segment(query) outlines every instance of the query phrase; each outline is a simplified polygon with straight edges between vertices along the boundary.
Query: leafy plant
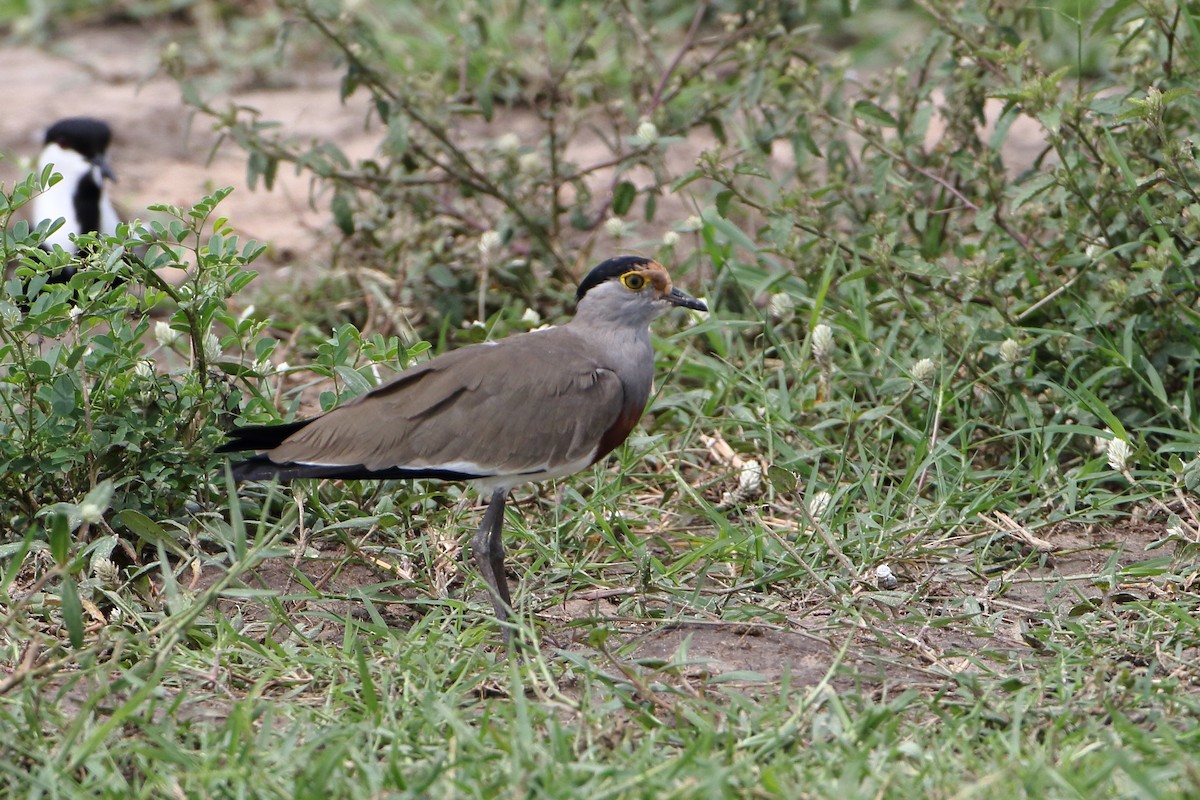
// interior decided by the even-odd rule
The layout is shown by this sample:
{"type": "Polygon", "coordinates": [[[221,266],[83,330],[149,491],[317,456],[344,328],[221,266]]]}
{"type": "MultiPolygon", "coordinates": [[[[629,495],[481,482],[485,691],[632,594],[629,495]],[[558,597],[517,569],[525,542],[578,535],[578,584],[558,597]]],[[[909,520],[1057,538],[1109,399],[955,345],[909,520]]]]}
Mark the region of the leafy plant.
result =
{"type": "Polygon", "coordinates": [[[0,525],[13,532],[48,523],[45,515],[60,503],[73,504],[104,482],[109,488],[104,506],[84,516],[87,523],[109,527],[102,514],[130,507],[144,514],[178,517],[188,503],[204,498],[217,461],[210,454],[229,412],[238,407],[242,390],[256,391],[253,381],[269,368],[273,340],[259,337],[264,323],[232,316],[225,302],[255,277],[246,268],[263,249],[253,242],[242,246],[215,209],[228,190],[220,191],[189,208],[154,207],[170,221],[122,226],[114,239],[88,235],[77,238],[82,254],[76,259],[60,248],[48,252],[38,246],[53,225],[47,220],[33,231],[10,215],[56,178],[48,170],[4,192],[3,259],[17,263],[0,299],[0,365],[0,525]],[[69,265],[77,270],[66,283],[50,283],[47,279],[69,265]],[[159,272],[187,269],[187,277],[176,285],[165,280],[159,272]]]}
{"type": "Polygon", "coordinates": [[[362,5],[350,10],[303,0],[281,4],[303,27],[319,32],[345,63],[342,97],[367,93],[372,123],[381,126],[378,153],[353,161],[333,141],[299,142],[252,109],[208,100],[180,59],[167,63],[183,86],[185,102],[213,118],[216,128],[248,152],[248,182],[269,187],[283,164],[311,175],[341,237],[332,267],[359,271],[368,294],[404,309],[417,326],[490,317],[500,296],[515,297],[544,316],[557,316],[581,272],[609,251],[648,246],[637,234],[637,225],[653,226],[648,247],[666,259],[695,211],[665,160],[666,148],[699,125],[721,137],[738,84],[724,76],[747,70],[755,53],[747,45],[765,26],[730,26],[714,40],[699,41],[707,9],[673,2],[641,6],[613,2],[556,8],[526,3],[462,4],[458,15],[403,5],[362,5]],[[667,58],[653,32],[657,24],[682,30],[670,42],[667,58]],[[520,134],[496,117],[501,111],[528,120],[520,134]],[[536,60],[518,58],[529,47],[540,55],[536,60]]]}

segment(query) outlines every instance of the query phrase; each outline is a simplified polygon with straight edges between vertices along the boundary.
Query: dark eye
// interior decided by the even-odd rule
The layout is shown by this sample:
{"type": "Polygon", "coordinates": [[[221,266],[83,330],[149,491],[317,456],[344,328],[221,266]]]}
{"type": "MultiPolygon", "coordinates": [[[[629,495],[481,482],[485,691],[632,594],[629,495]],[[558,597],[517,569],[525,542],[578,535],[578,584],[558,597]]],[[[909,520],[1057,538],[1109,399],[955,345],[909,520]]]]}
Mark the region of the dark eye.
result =
{"type": "Polygon", "coordinates": [[[621,276],[621,281],[624,286],[629,289],[636,292],[642,290],[646,284],[646,278],[642,275],[632,271],[621,276]]]}

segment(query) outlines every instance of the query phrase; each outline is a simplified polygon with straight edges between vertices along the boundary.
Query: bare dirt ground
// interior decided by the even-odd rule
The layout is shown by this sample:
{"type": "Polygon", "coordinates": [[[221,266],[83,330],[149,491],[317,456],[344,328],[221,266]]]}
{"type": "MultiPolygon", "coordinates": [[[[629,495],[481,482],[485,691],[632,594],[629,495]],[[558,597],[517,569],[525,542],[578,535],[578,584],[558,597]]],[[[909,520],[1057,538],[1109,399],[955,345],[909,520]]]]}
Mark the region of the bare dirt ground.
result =
{"type": "MultiPolygon", "coordinates": [[[[157,69],[158,50],[170,32],[148,32],[131,26],[77,30],[59,39],[50,51],[20,45],[0,50],[0,81],[5,111],[0,116],[0,149],[26,162],[7,159],[0,165],[0,181],[19,177],[37,155],[41,131],[60,116],[89,115],[108,119],[117,134],[110,156],[121,181],[114,187],[117,204],[131,217],[144,216],[147,205],[162,202],[187,206],[215,187],[237,187],[221,208],[241,236],[272,243],[268,261],[281,266],[322,252],[327,209],[310,204],[308,181],[283,171],[273,192],[246,189],[244,155],[232,145],[213,152],[214,135],[204,120],[191,120],[182,106],[176,84],[157,69]]],[[[692,674],[754,673],[771,683],[788,673],[794,686],[821,682],[847,637],[851,640],[843,664],[869,680],[938,678],[969,666],[969,657],[985,644],[952,625],[934,629],[906,624],[904,602],[930,603],[929,593],[905,602],[905,583],[897,591],[892,624],[861,631],[834,626],[810,603],[802,603],[778,625],[696,621],[621,625],[622,634],[637,642],[637,657],[668,660],[688,638],[692,674]]],[[[1019,632],[1030,616],[1065,603],[1108,602],[1093,577],[1113,557],[1122,565],[1147,558],[1146,545],[1163,537],[1160,525],[1132,524],[1100,530],[1062,529],[1049,537],[1050,553],[1045,566],[1023,570],[1020,581],[1002,598],[989,596],[985,581],[943,577],[931,564],[912,568],[911,581],[942,581],[939,592],[947,606],[975,595],[982,606],[997,611],[995,638],[986,645],[1011,651],[1019,659],[1034,654],[1019,632]]],[[[291,87],[234,93],[233,100],[262,110],[266,118],[278,120],[293,134],[337,141],[351,157],[369,155],[378,136],[364,129],[365,107],[362,98],[343,105],[338,96],[336,70],[318,70],[295,76],[291,87]]],[[[294,585],[293,566],[334,595],[348,596],[362,587],[387,581],[377,571],[361,565],[329,571],[330,564],[347,562],[340,549],[294,563],[275,563],[258,572],[259,584],[286,592],[294,585]]],[[[544,598],[537,611],[550,637],[569,649],[580,630],[572,621],[608,614],[613,606],[606,599],[544,598]]],[[[352,601],[299,603],[296,613],[314,612],[312,626],[329,626],[329,635],[342,636],[331,617],[357,614],[352,601]]],[[[414,617],[407,598],[397,597],[388,622],[403,628],[414,617]]],[[[1015,138],[1015,161],[1038,149],[1037,142],[1015,138]]],[[[241,614],[254,617],[256,608],[242,602],[241,614]]],[[[879,597],[862,601],[881,606],[879,597]]]]}
{"type": "MultiPolygon", "coordinates": [[[[213,189],[231,185],[236,189],[220,208],[240,236],[270,243],[269,263],[286,264],[298,254],[322,251],[322,231],[329,217],[327,208],[310,204],[308,181],[282,168],[273,192],[247,189],[245,155],[232,144],[213,151],[216,138],[207,119],[193,118],[182,104],[177,84],[158,68],[159,48],[169,40],[169,31],[148,32],[130,25],[78,30],[57,39],[51,52],[26,45],[0,49],[0,83],[5,111],[0,116],[0,150],[25,162],[0,161],[0,179],[7,183],[22,176],[36,158],[45,128],[65,116],[94,116],[110,122],[115,134],[109,157],[119,178],[112,190],[119,210],[128,218],[147,218],[147,205],[166,203],[187,207],[213,189]]],[[[235,92],[230,101],[262,110],[264,118],[278,120],[291,135],[336,140],[351,157],[367,155],[376,145],[378,137],[364,130],[365,104],[360,97],[343,104],[338,97],[338,76],[333,70],[315,70],[308,74],[294,74],[289,88],[235,92]]]]}

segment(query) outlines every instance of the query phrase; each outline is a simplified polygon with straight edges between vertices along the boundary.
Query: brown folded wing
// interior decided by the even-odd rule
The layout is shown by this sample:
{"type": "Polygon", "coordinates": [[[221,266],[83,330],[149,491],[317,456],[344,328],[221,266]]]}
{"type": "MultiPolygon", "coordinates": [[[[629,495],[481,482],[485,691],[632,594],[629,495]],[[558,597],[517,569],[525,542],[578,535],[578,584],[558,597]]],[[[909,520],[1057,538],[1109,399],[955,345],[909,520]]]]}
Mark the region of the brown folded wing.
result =
{"type": "Polygon", "coordinates": [[[477,345],[454,351],[405,372],[391,382],[311,422],[268,453],[271,462],[363,467],[373,472],[394,468],[444,469],[481,475],[516,475],[546,471],[592,457],[603,440],[610,450],[615,426],[629,430],[625,423],[640,416],[644,399],[628,398],[618,376],[589,355],[580,337],[562,328],[520,336],[492,345],[477,345]]]}

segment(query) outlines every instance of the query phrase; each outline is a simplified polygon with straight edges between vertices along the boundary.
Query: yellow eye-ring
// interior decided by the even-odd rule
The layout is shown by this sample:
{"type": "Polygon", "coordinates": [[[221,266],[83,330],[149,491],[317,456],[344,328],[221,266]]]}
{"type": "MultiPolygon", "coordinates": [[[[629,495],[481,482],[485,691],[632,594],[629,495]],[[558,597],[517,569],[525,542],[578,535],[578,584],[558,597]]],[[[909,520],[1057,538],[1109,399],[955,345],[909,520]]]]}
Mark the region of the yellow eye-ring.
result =
{"type": "Polygon", "coordinates": [[[646,286],[646,278],[642,275],[636,272],[630,272],[622,275],[620,279],[623,285],[627,288],[635,292],[640,291],[646,286]]]}

